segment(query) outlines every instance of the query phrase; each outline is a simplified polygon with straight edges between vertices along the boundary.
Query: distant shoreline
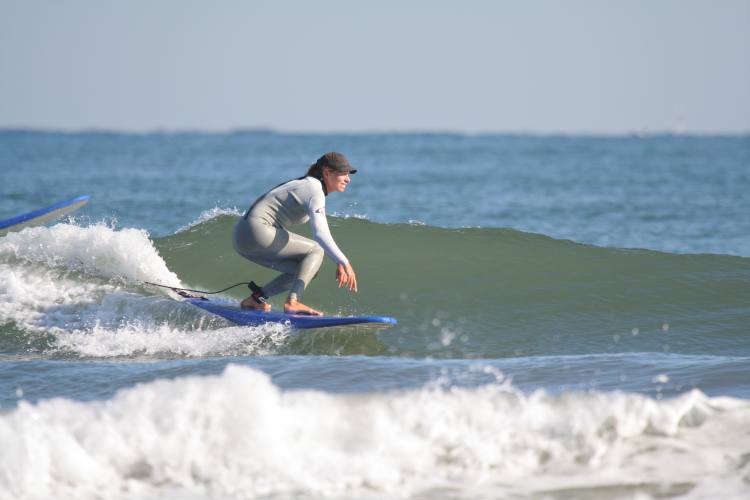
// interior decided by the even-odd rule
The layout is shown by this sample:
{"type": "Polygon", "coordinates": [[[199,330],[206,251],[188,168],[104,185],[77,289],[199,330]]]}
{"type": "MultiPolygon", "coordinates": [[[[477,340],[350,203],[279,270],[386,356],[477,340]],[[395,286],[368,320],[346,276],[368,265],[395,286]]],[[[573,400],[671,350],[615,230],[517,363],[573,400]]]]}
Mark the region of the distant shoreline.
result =
{"type": "Polygon", "coordinates": [[[338,130],[321,131],[303,130],[291,130],[276,128],[254,127],[242,127],[223,129],[175,128],[157,128],[140,130],[123,128],[95,127],[73,128],[31,127],[0,127],[0,134],[63,135],[109,135],[130,136],[169,135],[181,136],[188,135],[205,135],[209,136],[230,135],[245,135],[316,136],[428,136],[481,137],[515,137],[538,138],[578,138],[595,139],[662,138],[666,137],[685,138],[750,138],[750,131],[685,131],[679,132],[663,130],[642,131],[603,132],[521,131],[486,131],[432,130],[423,129],[403,130],[354,130],[350,131],[338,130]]]}

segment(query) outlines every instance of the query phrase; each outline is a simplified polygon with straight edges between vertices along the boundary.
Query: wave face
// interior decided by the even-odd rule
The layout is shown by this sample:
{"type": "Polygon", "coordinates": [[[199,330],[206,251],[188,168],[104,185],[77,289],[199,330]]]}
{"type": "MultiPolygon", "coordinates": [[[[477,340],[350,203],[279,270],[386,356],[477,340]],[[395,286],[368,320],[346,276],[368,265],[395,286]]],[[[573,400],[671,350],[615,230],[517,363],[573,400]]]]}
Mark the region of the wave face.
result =
{"type": "MultiPolygon", "coordinates": [[[[355,264],[362,287],[355,296],[333,286],[334,267],[327,262],[304,296],[306,301],[330,313],[367,313],[392,315],[399,319],[399,326],[380,335],[368,333],[356,337],[331,331],[330,343],[311,335],[291,338],[278,328],[259,333],[235,328],[216,317],[167,298],[162,291],[141,284],[146,281],[211,290],[249,279],[262,283],[274,274],[237,256],[231,247],[230,234],[236,216],[219,212],[217,216],[199,222],[172,236],[151,241],[145,231],[130,229],[117,230],[103,225],[84,227],[68,224],[29,229],[0,239],[0,308],[5,349],[12,351],[43,351],[96,357],[167,353],[180,355],[253,354],[264,352],[424,356],[448,358],[492,358],[566,354],[652,352],[721,355],[750,355],[745,339],[750,318],[750,259],[706,254],[682,255],[646,251],[599,248],[508,229],[443,229],[420,225],[385,225],[357,219],[331,219],[337,239],[355,264]]],[[[246,292],[239,287],[228,293],[239,300],[246,292]]]]}
{"type": "Polygon", "coordinates": [[[122,391],[109,401],[82,403],[58,398],[35,404],[21,403],[16,410],[0,416],[0,493],[0,498],[307,498],[311,497],[352,498],[414,497],[421,498],[480,498],[524,496],[547,498],[642,498],[684,495],[695,498],[721,494],[726,498],[741,498],[750,477],[746,452],[750,443],[746,430],[750,407],[746,401],[729,398],[708,398],[697,390],[668,401],[656,401],[642,396],[613,393],[520,394],[505,382],[473,388],[433,388],[369,395],[338,395],[312,391],[280,391],[265,374],[249,368],[230,365],[221,375],[156,381],[122,391]]]}
{"type": "MultiPolygon", "coordinates": [[[[713,255],[680,255],[641,250],[605,249],[508,229],[443,229],[420,225],[385,225],[351,218],[332,221],[338,242],[352,259],[361,282],[360,294],[353,296],[332,286],[333,266],[327,261],[317,280],[312,283],[304,298],[327,311],[389,314],[399,319],[395,342],[388,342],[389,351],[400,355],[458,357],[497,357],[549,354],[650,351],[713,354],[748,352],[745,338],[750,318],[750,258],[713,255]]],[[[179,234],[158,240],[155,244],[170,266],[186,283],[212,288],[251,278],[261,283],[274,275],[234,254],[228,237],[235,218],[221,215],[179,234]]]]}

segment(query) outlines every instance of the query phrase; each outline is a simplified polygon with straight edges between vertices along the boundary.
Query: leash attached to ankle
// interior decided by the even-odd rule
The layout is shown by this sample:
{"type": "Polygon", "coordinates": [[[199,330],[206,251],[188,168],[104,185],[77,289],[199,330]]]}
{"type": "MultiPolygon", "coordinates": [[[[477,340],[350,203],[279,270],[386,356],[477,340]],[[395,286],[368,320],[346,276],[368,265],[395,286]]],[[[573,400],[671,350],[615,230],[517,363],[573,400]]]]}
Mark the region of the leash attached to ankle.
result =
{"type": "Polygon", "coordinates": [[[248,287],[252,292],[252,298],[257,302],[263,304],[267,304],[268,297],[264,293],[261,287],[259,287],[254,281],[248,282],[248,287]]]}

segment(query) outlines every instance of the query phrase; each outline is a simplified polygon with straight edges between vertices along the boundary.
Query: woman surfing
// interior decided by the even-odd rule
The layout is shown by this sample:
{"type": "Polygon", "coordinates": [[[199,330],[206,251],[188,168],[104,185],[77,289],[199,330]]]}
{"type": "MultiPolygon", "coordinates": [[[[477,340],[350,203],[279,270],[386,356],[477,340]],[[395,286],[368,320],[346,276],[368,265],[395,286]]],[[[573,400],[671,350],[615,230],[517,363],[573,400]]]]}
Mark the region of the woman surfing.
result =
{"type": "Polygon", "coordinates": [[[233,232],[233,246],[240,255],[248,260],[283,273],[261,287],[251,283],[253,293],[241,302],[241,307],[267,311],[272,308],[266,299],[288,290],[288,296],[283,308],[286,313],[319,315],[323,313],[300,302],[301,294],[316,275],[326,254],[337,264],[336,279],[339,288],[346,287],[353,292],[357,292],[357,279],[352,265],[333,240],[327,221],[325,210],[325,198],[329,193],[344,192],[351,179],[349,175],[357,172],[344,155],[331,151],[320,157],[301,178],[288,181],[270,190],[255,201],[235,225],[233,232]],[[310,221],[314,241],[289,231],[288,227],[310,221]]]}

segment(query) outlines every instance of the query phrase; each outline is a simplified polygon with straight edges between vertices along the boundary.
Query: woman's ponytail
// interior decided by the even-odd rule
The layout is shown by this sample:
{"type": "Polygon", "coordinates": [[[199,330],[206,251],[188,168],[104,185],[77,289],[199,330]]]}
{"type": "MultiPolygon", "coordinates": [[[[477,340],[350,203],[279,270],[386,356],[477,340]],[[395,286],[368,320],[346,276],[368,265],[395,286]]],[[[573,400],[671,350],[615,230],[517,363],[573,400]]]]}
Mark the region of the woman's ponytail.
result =
{"type": "Polygon", "coordinates": [[[314,164],[310,166],[307,172],[303,178],[309,176],[319,180],[322,186],[324,194],[327,196],[328,192],[326,185],[323,179],[323,171],[324,165],[319,161],[314,164]]]}
{"type": "Polygon", "coordinates": [[[316,163],[310,166],[305,176],[311,176],[321,181],[323,180],[323,167],[320,163],[316,163]]]}

